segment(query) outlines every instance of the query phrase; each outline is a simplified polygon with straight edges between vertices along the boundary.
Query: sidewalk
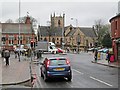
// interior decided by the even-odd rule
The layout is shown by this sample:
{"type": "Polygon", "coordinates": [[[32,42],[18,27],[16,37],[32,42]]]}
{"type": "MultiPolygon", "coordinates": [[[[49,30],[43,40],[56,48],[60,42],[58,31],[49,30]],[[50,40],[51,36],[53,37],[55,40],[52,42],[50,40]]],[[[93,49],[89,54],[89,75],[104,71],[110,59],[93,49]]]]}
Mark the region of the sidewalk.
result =
{"type": "Polygon", "coordinates": [[[94,63],[106,66],[117,68],[120,68],[120,64],[117,63],[119,62],[110,62],[109,64],[107,60],[97,60],[97,62],[93,61],[90,62],[94,63]]]}
{"type": "Polygon", "coordinates": [[[10,65],[8,66],[5,65],[5,60],[4,62],[3,58],[0,57],[0,66],[3,68],[0,68],[0,71],[2,71],[2,73],[0,73],[0,77],[2,77],[2,82],[0,82],[0,85],[14,85],[22,83],[27,81],[30,80],[30,73],[29,64],[29,60],[24,60],[22,57],[20,63],[17,58],[16,60],[14,57],[14,56],[11,55],[10,60],[10,65]]]}

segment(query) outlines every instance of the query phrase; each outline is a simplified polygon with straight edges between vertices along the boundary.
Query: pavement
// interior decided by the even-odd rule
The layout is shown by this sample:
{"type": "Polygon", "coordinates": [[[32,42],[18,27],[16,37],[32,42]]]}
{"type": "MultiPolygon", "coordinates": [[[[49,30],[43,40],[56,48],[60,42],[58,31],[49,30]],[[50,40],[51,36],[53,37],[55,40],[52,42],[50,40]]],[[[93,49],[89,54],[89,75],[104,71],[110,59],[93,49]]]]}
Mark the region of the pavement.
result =
{"type": "MultiPolygon", "coordinates": [[[[0,57],[0,85],[16,85],[29,81],[31,77],[30,72],[30,59],[25,60],[24,57],[21,57],[21,61],[19,63],[18,59],[15,59],[14,56],[11,56],[10,59],[10,65],[8,66],[5,65],[5,63],[4,59],[0,57]]],[[[105,60],[98,60],[97,62],[93,61],[90,62],[94,63],[107,66],[113,67],[117,68],[120,67],[120,66],[117,62],[109,63],[105,60]]],[[[33,75],[35,74],[34,70],[34,66],[32,66],[32,75],[33,75]]]]}
{"type": "Polygon", "coordinates": [[[0,57],[0,68],[1,66],[0,71],[1,71],[0,74],[0,85],[15,85],[26,82],[30,80],[30,67],[29,69],[30,64],[30,60],[29,59],[27,60],[25,60],[22,56],[21,59],[20,63],[19,60],[14,58],[15,57],[11,55],[10,60],[9,58],[10,64],[11,65],[7,66],[6,67],[5,63],[4,59],[0,57]]]}
{"type": "Polygon", "coordinates": [[[106,66],[117,68],[120,68],[120,63],[116,62],[110,62],[109,64],[107,60],[97,60],[97,62],[93,61],[90,62],[94,63],[106,66]]]}

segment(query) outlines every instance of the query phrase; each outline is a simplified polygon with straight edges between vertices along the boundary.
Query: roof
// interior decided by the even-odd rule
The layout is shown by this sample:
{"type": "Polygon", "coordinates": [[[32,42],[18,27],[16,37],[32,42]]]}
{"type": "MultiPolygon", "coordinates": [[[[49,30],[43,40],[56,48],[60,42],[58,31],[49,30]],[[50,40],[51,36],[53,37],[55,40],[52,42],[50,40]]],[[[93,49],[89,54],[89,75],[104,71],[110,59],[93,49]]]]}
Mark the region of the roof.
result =
{"type": "MultiPolygon", "coordinates": [[[[39,31],[40,35],[45,36],[49,36],[49,34],[52,36],[62,36],[62,28],[58,27],[53,28],[55,29],[50,29],[50,26],[39,26],[39,31]],[[51,31],[51,32],[50,33],[50,31],[51,31]]],[[[94,32],[93,28],[89,27],[80,27],[80,30],[86,35],[84,36],[91,37],[96,37],[95,30],[94,32]]],[[[76,27],[72,27],[73,29],[66,35],[68,36],[72,36],[76,31],[77,30],[76,27]]],[[[64,28],[65,32],[67,29],[68,27],[69,29],[69,26],[68,26],[64,28]]]]}
{"type": "Polygon", "coordinates": [[[120,17],[120,13],[110,19],[109,22],[110,22],[114,19],[118,17],[120,17]]]}
{"type": "MultiPolygon", "coordinates": [[[[19,33],[19,23],[2,23],[2,33],[19,33]]],[[[32,33],[33,32],[32,25],[31,24],[27,24],[21,23],[20,26],[20,33],[32,33]]]]}
{"type": "Polygon", "coordinates": [[[70,31],[67,35],[68,36],[72,36],[76,31],[76,29],[74,29],[70,31]]]}
{"type": "MultiPolygon", "coordinates": [[[[80,31],[84,34],[86,35],[84,36],[91,37],[97,37],[94,30],[92,29],[94,28],[88,27],[79,27],[80,31]]],[[[71,36],[76,32],[77,28],[76,27],[72,27],[72,29],[67,35],[67,36],[71,36]]],[[[68,27],[65,27],[65,30],[67,30],[67,28],[70,26],[66,26],[68,27]]]]}
{"type": "Polygon", "coordinates": [[[94,30],[92,29],[94,28],[88,27],[80,27],[80,30],[88,37],[97,37],[94,30]]]}
{"type": "Polygon", "coordinates": [[[50,28],[50,26],[39,26],[39,30],[38,28],[40,35],[45,36],[50,36],[48,35],[55,36],[62,36],[62,28],[58,27],[56,27],[53,29],[50,28]]]}

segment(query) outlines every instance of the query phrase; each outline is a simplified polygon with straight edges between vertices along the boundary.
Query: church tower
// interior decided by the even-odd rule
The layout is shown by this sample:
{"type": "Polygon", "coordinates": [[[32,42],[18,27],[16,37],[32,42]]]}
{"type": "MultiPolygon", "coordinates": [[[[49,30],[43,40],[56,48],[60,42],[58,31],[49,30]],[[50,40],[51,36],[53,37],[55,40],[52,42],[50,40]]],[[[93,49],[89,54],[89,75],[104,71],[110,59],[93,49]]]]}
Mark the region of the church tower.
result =
{"type": "Polygon", "coordinates": [[[54,14],[53,17],[51,13],[51,27],[58,27],[63,28],[64,26],[64,22],[65,14],[62,15],[64,16],[59,15],[61,16],[56,16],[54,12],[54,14]]]}

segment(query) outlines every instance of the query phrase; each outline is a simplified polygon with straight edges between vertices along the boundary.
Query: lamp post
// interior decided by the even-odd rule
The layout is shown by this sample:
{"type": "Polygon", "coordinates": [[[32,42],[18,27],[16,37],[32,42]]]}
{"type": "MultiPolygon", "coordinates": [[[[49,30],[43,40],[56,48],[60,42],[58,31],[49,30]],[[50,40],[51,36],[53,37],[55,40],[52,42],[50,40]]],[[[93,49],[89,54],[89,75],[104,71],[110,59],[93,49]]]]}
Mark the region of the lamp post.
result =
{"type": "Polygon", "coordinates": [[[65,34],[64,30],[64,26],[65,22],[64,23],[65,15],[63,12],[63,21],[62,34],[62,49],[64,49],[65,42],[64,41],[64,32],[65,34]]]}
{"type": "Polygon", "coordinates": [[[21,12],[20,5],[20,0],[19,1],[19,63],[20,61],[20,16],[21,12]]]}
{"type": "Polygon", "coordinates": [[[77,28],[78,24],[78,19],[74,18],[71,18],[71,20],[75,20],[76,26],[77,28]]]}
{"type": "MultiPolygon", "coordinates": [[[[78,49],[77,52],[79,53],[80,41],[80,35],[78,34],[76,38],[77,45],[78,49]]],[[[75,20],[76,24],[76,29],[78,26],[78,19],[74,18],[71,18],[71,20],[75,20]]]]}

